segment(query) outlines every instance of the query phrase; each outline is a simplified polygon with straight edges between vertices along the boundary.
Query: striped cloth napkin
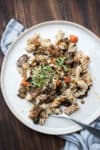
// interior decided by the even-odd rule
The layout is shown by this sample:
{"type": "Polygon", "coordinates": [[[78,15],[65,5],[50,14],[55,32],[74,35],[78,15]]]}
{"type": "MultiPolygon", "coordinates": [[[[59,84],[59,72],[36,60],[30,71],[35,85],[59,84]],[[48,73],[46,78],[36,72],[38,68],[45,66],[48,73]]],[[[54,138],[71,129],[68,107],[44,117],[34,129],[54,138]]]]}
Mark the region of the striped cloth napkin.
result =
{"type": "MultiPolygon", "coordinates": [[[[69,135],[61,135],[60,137],[64,139],[65,139],[65,145],[63,149],[64,150],[100,150],[100,139],[99,139],[95,137],[86,130],[83,130],[80,132],[69,135]]],[[[20,35],[21,32],[25,31],[25,27],[14,19],[11,19],[8,23],[2,36],[0,43],[1,47],[1,50],[5,56],[10,45],[17,36],[20,35]]],[[[100,129],[100,118],[96,120],[92,125],[93,126],[100,129]]]]}

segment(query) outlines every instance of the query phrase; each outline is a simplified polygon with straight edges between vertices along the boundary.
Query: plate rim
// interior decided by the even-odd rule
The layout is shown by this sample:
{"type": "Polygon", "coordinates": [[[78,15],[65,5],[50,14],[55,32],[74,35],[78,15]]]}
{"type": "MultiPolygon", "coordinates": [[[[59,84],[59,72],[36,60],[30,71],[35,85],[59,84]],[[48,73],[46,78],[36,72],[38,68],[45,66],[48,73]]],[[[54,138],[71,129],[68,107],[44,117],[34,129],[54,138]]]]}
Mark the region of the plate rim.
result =
{"type": "MultiPolygon", "coordinates": [[[[72,25],[81,29],[93,36],[94,38],[100,42],[100,40],[98,36],[90,30],[83,26],[79,24],[73,22],[62,20],[56,20],[52,21],[48,21],[37,24],[27,29],[18,36],[13,42],[8,49],[7,53],[4,58],[3,61],[1,69],[1,73],[0,80],[1,89],[3,96],[5,102],[12,114],[24,125],[29,128],[38,132],[46,134],[57,135],[70,134],[77,131],[80,131],[82,128],[78,126],[72,126],[72,129],[68,131],[67,129],[65,132],[65,127],[63,131],[58,129],[57,132],[50,131],[52,130],[52,128],[48,131],[45,126],[45,129],[43,129],[43,127],[38,126],[33,128],[31,125],[28,125],[27,121],[23,120],[20,115],[18,115],[16,111],[13,108],[13,107],[7,99],[8,99],[5,93],[6,93],[4,88],[2,87],[4,87],[3,83],[4,75],[3,77],[4,70],[6,63],[7,60],[10,52],[11,52],[12,48],[17,41],[19,40],[26,34],[32,30],[40,26],[51,24],[59,23],[72,25]]],[[[90,119],[88,119],[88,123],[92,123],[98,116],[99,118],[100,110],[98,110],[94,112],[90,119]]]]}

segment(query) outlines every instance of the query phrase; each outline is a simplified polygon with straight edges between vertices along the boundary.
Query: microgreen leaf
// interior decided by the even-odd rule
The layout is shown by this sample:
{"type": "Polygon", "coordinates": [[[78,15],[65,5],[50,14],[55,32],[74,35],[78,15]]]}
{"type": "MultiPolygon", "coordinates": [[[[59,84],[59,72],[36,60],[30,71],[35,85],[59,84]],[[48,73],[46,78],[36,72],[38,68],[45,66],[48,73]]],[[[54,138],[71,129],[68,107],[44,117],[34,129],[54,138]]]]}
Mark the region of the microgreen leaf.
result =
{"type": "Polygon", "coordinates": [[[56,61],[56,65],[58,66],[62,66],[64,63],[64,59],[65,61],[66,57],[59,57],[61,58],[57,58],[56,61]]]}
{"type": "Polygon", "coordinates": [[[46,81],[46,80],[51,78],[51,75],[53,71],[51,67],[50,66],[46,66],[45,65],[41,66],[40,70],[38,70],[38,68],[34,70],[33,71],[32,84],[37,87],[42,87],[46,81]],[[34,73],[34,71],[35,71],[35,72],[34,73]]]}

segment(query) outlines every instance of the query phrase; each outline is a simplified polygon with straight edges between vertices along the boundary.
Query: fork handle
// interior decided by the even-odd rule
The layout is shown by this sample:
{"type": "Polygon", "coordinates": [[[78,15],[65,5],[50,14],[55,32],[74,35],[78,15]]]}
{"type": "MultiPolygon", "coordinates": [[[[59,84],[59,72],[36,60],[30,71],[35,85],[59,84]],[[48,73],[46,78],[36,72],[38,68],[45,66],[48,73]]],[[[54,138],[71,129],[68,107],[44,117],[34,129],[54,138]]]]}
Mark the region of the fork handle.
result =
{"type": "Polygon", "coordinates": [[[70,117],[66,117],[66,118],[71,120],[82,127],[86,129],[92,134],[99,138],[100,138],[100,129],[95,128],[83,123],[81,123],[81,122],[74,119],[70,117]]]}

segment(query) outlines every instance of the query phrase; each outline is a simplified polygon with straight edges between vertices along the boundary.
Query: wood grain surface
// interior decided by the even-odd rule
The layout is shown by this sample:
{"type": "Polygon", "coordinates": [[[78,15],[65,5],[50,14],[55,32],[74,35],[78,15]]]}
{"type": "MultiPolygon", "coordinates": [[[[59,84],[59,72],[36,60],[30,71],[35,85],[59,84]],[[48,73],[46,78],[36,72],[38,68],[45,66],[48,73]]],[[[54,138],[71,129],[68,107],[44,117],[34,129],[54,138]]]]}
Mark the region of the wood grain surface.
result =
{"type": "MultiPolygon", "coordinates": [[[[21,22],[27,28],[41,22],[52,20],[66,20],[78,23],[90,29],[96,34],[100,37],[100,0],[0,0],[0,39],[1,37],[6,25],[10,18],[14,18],[21,22]]],[[[46,135],[38,133],[26,127],[21,123],[12,115],[4,101],[4,100],[0,91],[0,150],[58,150],[62,147],[64,146],[64,142],[61,138],[54,136],[46,135]]],[[[3,59],[3,55],[0,51],[0,67],[1,67],[3,59]]]]}

